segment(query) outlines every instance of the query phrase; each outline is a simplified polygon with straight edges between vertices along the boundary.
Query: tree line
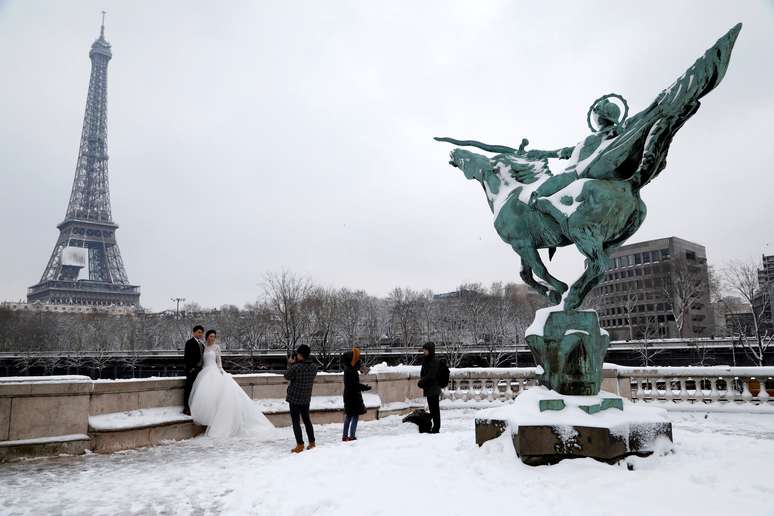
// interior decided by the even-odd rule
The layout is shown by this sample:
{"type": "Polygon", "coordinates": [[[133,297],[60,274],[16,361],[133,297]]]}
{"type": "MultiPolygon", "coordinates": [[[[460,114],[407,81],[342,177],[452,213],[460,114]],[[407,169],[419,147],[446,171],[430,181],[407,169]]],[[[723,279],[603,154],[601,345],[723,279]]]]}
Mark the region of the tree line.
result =
{"type": "MultiPolygon", "coordinates": [[[[547,304],[523,285],[495,283],[486,288],[478,283],[461,284],[455,291],[438,295],[428,290],[395,287],[386,297],[371,296],[364,291],[322,286],[305,277],[285,271],[265,274],[257,301],[240,308],[231,304],[210,310],[191,302],[179,312],[143,313],[122,316],[96,312],[91,313],[23,312],[0,307],[0,352],[62,352],[61,360],[79,361],[79,353],[88,351],[94,361],[114,350],[127,352],[127,361],[138,361],[143,351],[181,349],[194,324],[217,329],[224,350],[242,350],[251,354],[269,350],[290,352],[302,343],[310,345],[320,365],[327,369],[335,362],[342,351],[356,345],[365,350],[389,347],[406,349],[402,362],[409,364],[417,360],[415,350],[426,342],[435,342],[452,367],[459,365],[466,347],[476,345],[481,350],[489,366],[498,366],[515,356],[513,346],[523,342],[525,331],[538,308],[547,304]]],[[[708,274],[675,259],[671,283],[662,286],[670,299],[676,325],[681,334],[693,308],[708,297],[718,310],[732,311],[726,294],[733,293],[750,308],[749,327],[728,328],[728,334],[739,336],[740,347],[756,364],[764,364],[772,343],[772,329],[764,320],[764,310],[770,310],[770,304],[752,306],[759,289],[756,263],[731,262],[716,273],[711,267],[708,274]]],[[[650,365],[660,350],[653,347],[652,340],[659,338],[656,321],[645,318],[634,319],[634,300],[625,307],[631,337],[641,342],[642,365],[650,365]]],[[[585,306],[600,309],[600,299],[591,297],[585,306]]],[[[697,348],[697,354],[704,358],[709,350],[697,348]]],[[[742,324],[744,319],[736,318],[734,324],[742,324]]]]}
{"type": "Polygon", "coordinates": [[[241,308],[230,304],[213,310],[194,303],[185,304],[179,312],[141,313],[125,316],[95,312],[91,313],[23,312],[0,308],[0,351],[27,353],[61,351],[64,356],[77,357],[79,351],[94,354],[123,351],[131,355],[150,350],[181,350],[194,324],[216,329],[223,349],[255,353],[268,350],[290,352],[302,343],[310,345],[317,361],[326,369],[336,362],[341,352],[356,345],[364,350],[389,347],[405,349],[404,363],[412,363],[417,359],[416,349],[426,342],[433,342],[447,355],[450,367],[460,364],[465,346],[478,345],[485,352],[489,365],[496,366],[508,359],[515,345],[523,341],[525,330],[532,320],[536,309],[545,305],[539,297],[530,293],[524,285],[495,283],[487,288],[477,283],[462,284],[453,292],[437,295],[429,290],[396,287],[385,297],[371,296],[364,291],[320,286],[308,278],[285,271],[266,275],[261,285],[260,299],[241,308]]]}

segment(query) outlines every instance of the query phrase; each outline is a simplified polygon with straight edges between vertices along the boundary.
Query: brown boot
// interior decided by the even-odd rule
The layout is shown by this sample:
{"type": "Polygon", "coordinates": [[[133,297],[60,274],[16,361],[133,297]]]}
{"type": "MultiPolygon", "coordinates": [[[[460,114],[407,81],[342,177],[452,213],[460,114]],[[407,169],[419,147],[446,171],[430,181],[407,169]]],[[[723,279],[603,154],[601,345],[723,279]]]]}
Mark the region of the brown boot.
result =
{"type": "Polygon", "coordinates": [[[291,453],[299,453],[303,451],[304,451],[304,445],[302,442],[301,444],[297,444],[291,451],[291,453]]]}
{"type": "Polygon", "coordinates": [[[310,450],[316,447],[316,446],[315,442],[310,442],[308,446],[307,445],[307,450],[310,450]]]}

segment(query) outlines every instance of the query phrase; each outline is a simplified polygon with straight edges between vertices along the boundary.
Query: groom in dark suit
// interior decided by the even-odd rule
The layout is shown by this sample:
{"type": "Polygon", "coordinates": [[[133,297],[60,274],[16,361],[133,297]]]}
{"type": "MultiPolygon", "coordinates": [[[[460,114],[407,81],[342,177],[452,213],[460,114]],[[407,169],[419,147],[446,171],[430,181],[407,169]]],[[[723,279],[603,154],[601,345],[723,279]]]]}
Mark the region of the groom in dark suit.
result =
{"type": "Polygon", "coordinates": [[[201,370],[203,363],[204,340],[203,342],[204,328],[200,324],[193,327],[192,338],[186,342],[184,356],[186,378],[184,392],[184,406],[183,413],[187,415],[191,415],[189,404],[189,399],[194,381],[201,370]]]}

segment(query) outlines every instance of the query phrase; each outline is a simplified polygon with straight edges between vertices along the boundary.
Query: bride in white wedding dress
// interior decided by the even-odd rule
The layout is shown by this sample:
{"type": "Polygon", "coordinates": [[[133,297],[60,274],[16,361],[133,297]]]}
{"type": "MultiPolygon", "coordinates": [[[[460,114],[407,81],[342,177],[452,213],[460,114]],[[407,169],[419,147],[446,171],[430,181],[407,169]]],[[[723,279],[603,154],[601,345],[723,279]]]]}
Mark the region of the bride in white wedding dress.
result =
{"type": "Polygon", "coordinates": [[[189,401],[192,418],[198,424],[207,426],[206,436],[221,438],[242,435],[254,434],[274,428],[270,421],[260,412],[253,402],[231,376],[223,370],[219,345],[215,343],[217,336],[215,330],[209,330],[206,335],[206,344],[203,356],[203,367],[197,376],[193,385],[189,401]]]}

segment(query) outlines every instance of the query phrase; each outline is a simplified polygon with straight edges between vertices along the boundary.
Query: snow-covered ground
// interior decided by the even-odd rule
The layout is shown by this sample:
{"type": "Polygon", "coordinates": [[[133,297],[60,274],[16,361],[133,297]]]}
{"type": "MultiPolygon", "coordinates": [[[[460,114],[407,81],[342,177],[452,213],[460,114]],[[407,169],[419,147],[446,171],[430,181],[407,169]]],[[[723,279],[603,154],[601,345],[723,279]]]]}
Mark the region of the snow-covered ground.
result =
{"type": "Polygon", "coordinates": [[[508,514],[547,515],[722,515],[739,514],[774,515],[774,485],[771,466],[774,459],[774,415],[686,413],[671,413],[676,441],[675,453],[646,459],[632,458],[633,471],[588,460],[565,461],[557,465],[533,468],[523,465],[516,458],[509,442],[501,438],[478,449],[474,443],[473,424],[476,410],[444,410],[444,426],[441,435],[418,434],[415,427],[395,417],[359,424],[357,442],[340,443],[340,425],[317,426],[319,448],[291,456],[292,434],[289,428],[277,429],[267,441],[247,438],[217,441],[205,437],[116,454],[43,459],[0,465],[0,514],[63,514],[67,515],[126,514],[248,514],[271,516],[371,515],[410,516],[508,514]]]}

